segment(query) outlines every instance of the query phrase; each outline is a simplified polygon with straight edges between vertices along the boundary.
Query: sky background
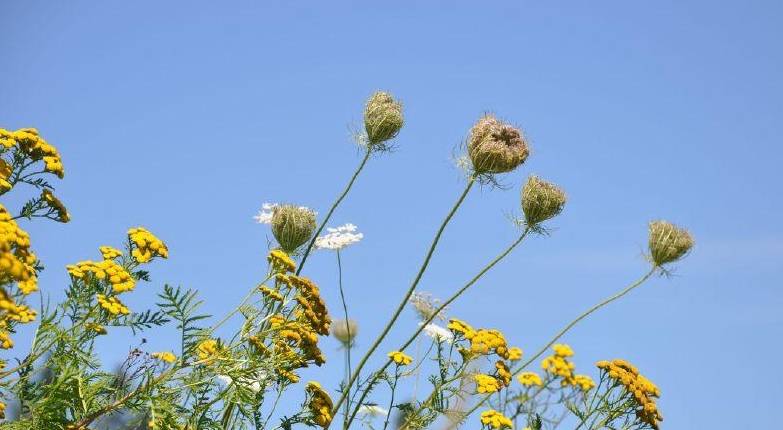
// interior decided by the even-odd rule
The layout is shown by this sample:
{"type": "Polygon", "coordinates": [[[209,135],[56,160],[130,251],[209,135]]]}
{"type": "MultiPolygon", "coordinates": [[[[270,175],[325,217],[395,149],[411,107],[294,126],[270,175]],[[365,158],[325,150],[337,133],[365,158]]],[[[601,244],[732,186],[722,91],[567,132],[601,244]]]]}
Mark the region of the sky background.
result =
{"type": "MultiPolygon", "coordinates": [[[[205,311],[223,316],[263,275],[270,230],[252,219],[264,201],[304,204],[324,213],[360,159],[349,132],[362,126],[363,101],[376,89],[387,89],[404,101],[406,121],[394,152],[373,159],[330,224],[355,223],[366,240],[343,252],[349,309],[360,324],[359,351],[369,346],[408,286],[438,224],[464,186],[452,157],[475,119],[488,110],[526,129],[533,151],[524,167],[501,178],[509,189],[475,189],[449,226],[420,288],[445,298],[516,237],[507,215],[519,211],[519,188],[531,172],[561,185],[570,197],[563,214],[549,224],[554,234],[529,240],[451,308],[450,315],[503,331],[511,342],[532,353],[574,316],[644,273],[647,222],[661,217],[688,227],[698,242],[693,253],[677,265],[673,278],[658,278],[578,326],[563,339],[575,348],[577,369],[595,375],[594,361],[622,357],[638,365],[663,390],[660,406],[668,429],[774,428],[779,422],[780,373],[774,370],[781,354],[783,249],[780,191],[783,37],[783,6],[775,1],[395,2],[384,5],[361,2],[98,2],[2,1],[3,32],[0,36],[0,128],[36,127],[62,153],[67,176],[55,186],[73,216],[71,224],[23,223],[47,269],[41,276],[41,291],[57,300],[67,284],[66,264],[99,257],[98,245],[121,245],[128,227],[144,225],[168,243],[171,259],[151,265],[153,282],[124,297],[133,310],[148,307],[165,283],[200,289],[205,311]]],[[[307,274],[318,282],[333,313],[339,310],[334,253],[319,252],[308,262],[307,274]]],[[[120,361],[139,340],[116,329],[99,347],[107,366],[120,361]]],[[[342,368],[336,341],[323,339],[323,350],[332,361],[316,373],[305,373],[335,388],[342,368]]],[[[415,314],[408,309],[381,351],[391,350],[416,326],[415,314]]],[[[177,336],[172,326],[148,338],[147,351],[171,349],[177,336]]],[[[27,332],[16,336],[19,354],[30,344],[27,332]]]]}

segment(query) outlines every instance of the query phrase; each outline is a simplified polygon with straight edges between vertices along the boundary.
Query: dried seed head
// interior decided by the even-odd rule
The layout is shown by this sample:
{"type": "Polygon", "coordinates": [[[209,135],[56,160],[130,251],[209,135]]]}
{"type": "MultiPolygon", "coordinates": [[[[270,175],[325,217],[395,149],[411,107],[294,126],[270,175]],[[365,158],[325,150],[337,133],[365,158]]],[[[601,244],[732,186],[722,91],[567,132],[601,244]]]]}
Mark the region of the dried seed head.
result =
{"type": "Polygon", "coordinates": [[[475,171],[480,174],[485,173],[505,173],[513,170],[524,162],[529,154],[528,144],[521,130],[499,120],[491,114],[486,114],[471,129],[468,141],[468,153],[470,157],[475,171]]]}
{"type": "Polygon", "coordinates": [[[333,322],[331,329],[331,334],[338,340],[345,345],[348,346],[352,344],[358,333],[358,326],[357,322],[351,319],[345,320],[344,318],[333,322]]]}
{"type": "Polygon", "coordinates": [[[396,101],[388,92],[376,91],[368,100],[366,105],[364,114],[365,128],[370,146],[377,145],[393,138],[397,135],[404,123],[402,108],[401,102],[396,101]]]}
{"type": "Polygon", "coordinates": [[[556,216],[561,212],[566,201],[566,195],[560,188],[553,184],[531,175],[523,187],[521,193],[521,203],[526,222],[529,226],[533,226],[556,216]]]}
{"type": "Polygon", "coordinates": [[[657,267],[678,260],[688,253],[694,244],[693,238],[688,231],[673,224],[668,222],[658,220],[649,223],[649,247],[651,259],[657,267]]]}
{"type": "Polygon", "coordinates": [[[282,205],[274,208],[271,223],[273,234],[283,251],[290,254],[311,238],[316,227],[315,213],[308,208],[289,205],[282,205]]]}

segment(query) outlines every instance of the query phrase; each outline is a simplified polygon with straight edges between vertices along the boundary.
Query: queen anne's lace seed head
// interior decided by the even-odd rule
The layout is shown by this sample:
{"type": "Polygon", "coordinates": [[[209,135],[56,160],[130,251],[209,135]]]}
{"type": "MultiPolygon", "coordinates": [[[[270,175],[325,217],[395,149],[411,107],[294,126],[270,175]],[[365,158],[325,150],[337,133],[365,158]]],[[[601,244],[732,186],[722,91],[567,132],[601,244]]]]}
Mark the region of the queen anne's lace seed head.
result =
{"type": "Polygon", "coordinates": [[[394,138],[399,132],[402,127],[404,122],[401,104],[393,98],[391,94],[381,91],[376,91],[369,99],[366,105],[364,116],[365,130],[367,134],[369,147],[371,147],[379,145],[386,141],[394,138]]]}
{"type": "Polygon", "coordinates": [[[673,262],[681,258],[691,250],[694,244],[694,240],[688,231],[673,224],[665,221],[654,221],[649,224],[649,243],[650,257],[657,266],[673,262]]]}
{"type": "Polygon", "coordinates": [[[472,162],[474,171],[479,174],[505,173],[513,170],[526,161],[529,154],[529,149],[527,141],[519,129],[501,121],[491,114],[486,114],[471,129],[468,141],[468,154],[472,162]]]}
{"type": "Polygon", "coordinates": [[[315,214],[311,209],[289,205],[282,205],[274,208],[271,222],[273,234],[283,250],[288,253],[292,253],[311,238],[316,227],[316,221],[315,214]]]}
{"type": "Polygon", "coordinates": [[[321,249],[340,250],[346,247],[357,243],[363,239],[363,234],[356,232],[357,228],[354,224],[349,223],[335,228],[327,228],[328,234],[318,237],[315,242],[316,248],[321,249]]]}
{"type": "Polygon", "coordinates": [[[531,175],[522,189],[521,196],[521,204],[527,225],[534,226],[554,217],[558,215],[562,210],[566,201],[566,195],[560,188],[553,184],[531,175]]]}

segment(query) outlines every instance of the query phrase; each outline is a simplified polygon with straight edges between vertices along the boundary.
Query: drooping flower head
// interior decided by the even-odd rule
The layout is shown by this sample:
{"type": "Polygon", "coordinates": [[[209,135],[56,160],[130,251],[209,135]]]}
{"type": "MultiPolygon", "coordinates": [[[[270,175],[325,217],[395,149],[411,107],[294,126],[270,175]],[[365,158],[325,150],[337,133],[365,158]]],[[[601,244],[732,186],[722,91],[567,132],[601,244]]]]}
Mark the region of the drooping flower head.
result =
{"type": "Polygon", "coordinates": [[[307,208],[290,205],[282,205],[275,208],[274,209],[271,221],[273,235],[280,245],[283,251],[287,253],[292,253],[311,238],[316,227],[315,213],[311,210],[307,208]]]}
{"type": "Polygon", "coordinates": [[[566,201],[566,195],[560,188],[553,184],[531,175],[523,187],[521,194],[521,204],[527,225],[534,226],[539,224],[558,215],[562,210],[566,201]]]}
{"type": "Polygon", "coordinates": [[[650,256],[657,267],[678,260],[688,253],[694,244],[694,240],[688,231],[673,224],[666,221],[654,221],[649,224],[649,244],[650,256]]]}
{"type": "Polygon", "coordinates": [[[468,154],[472,162],[473,168],[477,174],[488,174],[509,172],[525,162],[529,154],[528,144],[521,130],[499,120],[492,114],[486,114],[471,129],[468,141],[468,154]]]}
{"type": "Polygon", "coordinates": [[[368,100],[365,108],[364,117],[365,129],[367,134],[369,147],[376,146],[386,141],[394,138],[399,132],[404,122],[402,107],[401,103],[395,100],[390,93],[380,91],[376,91],[368,100]]]}

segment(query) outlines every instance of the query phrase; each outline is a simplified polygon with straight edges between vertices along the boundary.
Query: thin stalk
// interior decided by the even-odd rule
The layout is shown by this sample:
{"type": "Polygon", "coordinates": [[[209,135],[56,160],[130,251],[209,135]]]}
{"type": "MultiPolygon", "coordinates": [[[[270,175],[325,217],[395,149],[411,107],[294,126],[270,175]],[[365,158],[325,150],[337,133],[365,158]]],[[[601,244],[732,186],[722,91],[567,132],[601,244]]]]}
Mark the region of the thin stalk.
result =
{"type": "MultiPolygon", "coordinates": [[[[531,230],[528,226],[517,239],[502,252],[491,261],[468,282],[438,307],[430,316],[415,332],[398,350],[403,351],[414,341],[423,330],[426,325],[431,323],[443,310],[458,298],[490,270],[513,251],[527,236],[531,230]]],[[[349,421],[349,425],[355,417],[361,404],[369,393],[369,389],[374,381],[393,361],[387,360],[383,367],[376,373],[374,379],[369,383],[358,401],[349,421]]]]}
{"type": "Polygon", "coordinates": [[[357,379],[360,372],[372,354],[379,346],[390,330],[400,315],[426,270],[441,236],[447,225],[465,199],[476,179],[475,176],[471,176],[465,188],[441,224],[431,244],[423,262],[417,274],[391,318],[381,333],[360,361],[347,385],[333,409],[333,413],[338,410],[347,397],[349,389],[357,379]]]}
{"type": "Polygon", "coordinates": [[[301,272],[318,236],[320,235],[336,209],[348,193],[362,170],[372,154],[372,148],[368,145],[364,156],[362,160],[348,183],[342,192],[334,202],[311,239],[303,255],[295,274],[299,275],[301,272]]]}
{"type": "MultiPolygon", "coordinates": [[[[338,285],[342,304],[344,312],[345,327],[347,332],[348,341],[344,344],[345,352],[346,368],[345,383],[347,384],[352,373],[351,362],[351,348],[353,339],[349,322],[349,318],[347,304],[345,297],[342,279],[342,267],[340,250],[336,250],[338,270],[338,285]]],[[[345,403],[344,420],[344,429],[348,429],[348,415],[350,411],[350,397],[345,403]]],[[[348,389],[350,395],[350,387],[346,385],[348,389]]]]}
{"type": "MultiPolygon", "coordinates": [[[[590,308],[568,324],[561,330],[545,345],[535,354],[512,373],[512,376],[516,376],[529,365],[547,351],[553,344],[578,323],[599,309],[624,296],[647,281],[660,267],[655,264],[647,273],[624,289],[590,308]]],[[[488,400],[488,396],[486,396],[481,400],[463,416],[467,417],[472,414],[488,400]]]]}

